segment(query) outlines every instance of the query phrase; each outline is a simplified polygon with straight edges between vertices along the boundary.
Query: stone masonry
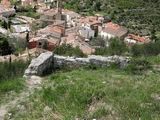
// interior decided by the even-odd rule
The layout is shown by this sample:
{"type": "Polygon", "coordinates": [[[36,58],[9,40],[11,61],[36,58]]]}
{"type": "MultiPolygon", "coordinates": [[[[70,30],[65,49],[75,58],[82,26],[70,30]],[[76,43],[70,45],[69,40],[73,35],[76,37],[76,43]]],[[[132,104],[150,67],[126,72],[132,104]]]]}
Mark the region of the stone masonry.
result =
{"type": "Polygon", "coordinates": [[[41,75],[46,71],[48,71],[46,70],[52,68],[50,67],[54,65],[53,60],[54,62],[54,56],[52,52],[47,52],[45,53],[40,54],[40,55],[39,57],[32,60],[28,68],[28,69],[25,70],[25,72],[24,77],[28,76],[37,75],[41,75]]]}
{"type": "Polygon", "coordinates": [[[128,63],[130,60],[130,58],[128,57],[114,56],[105,57],[94,55],[89,55],[88,58],[81,58],[67,57],[56,55],[55,55],[51,52],[45,52],[47,53],[42,53],[39,57],[32,60],[31,63],[28,68],[25,72],[25,76],[36,75],[40,75],[46,71],[46,70],[51,68],[55,69],[59,67],[64,66],[64,65],[69,67],[80,66],[86,66],[91,64],[95,64],[100,66],[103,67],[108,67],[111,63],[115,63],[119,64],[121,69],[125,67],[128,63]]]}

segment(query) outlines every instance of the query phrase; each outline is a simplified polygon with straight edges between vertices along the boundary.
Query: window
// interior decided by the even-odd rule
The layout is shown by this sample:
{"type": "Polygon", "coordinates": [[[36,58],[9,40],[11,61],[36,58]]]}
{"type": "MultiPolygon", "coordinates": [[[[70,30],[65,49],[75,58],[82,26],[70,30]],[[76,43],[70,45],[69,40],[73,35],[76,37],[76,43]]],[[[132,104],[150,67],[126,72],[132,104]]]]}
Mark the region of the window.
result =
{"type": "Polygon", "coordinates": [[[40,42],[38,42],[38,46],[41,46],[43,44],[40,42]]]}

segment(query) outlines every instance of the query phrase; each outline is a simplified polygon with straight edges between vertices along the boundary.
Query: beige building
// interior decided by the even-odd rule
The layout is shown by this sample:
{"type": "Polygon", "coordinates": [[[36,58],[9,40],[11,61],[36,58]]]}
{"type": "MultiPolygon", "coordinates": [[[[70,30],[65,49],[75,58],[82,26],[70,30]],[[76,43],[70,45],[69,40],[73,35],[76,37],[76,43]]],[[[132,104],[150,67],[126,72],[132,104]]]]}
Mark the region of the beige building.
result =
{"type": "Polygon", "coordinates": [[[102,30],[100,36],[101,34],[101,37],[106,39],[106,38],[110,39],[116,37],[122,38],[123,39],[127,36],[128,32],[128,30],[127,29],[120,26],[111,22],[104,24],[103,28],[104,27],[102,30]]]}

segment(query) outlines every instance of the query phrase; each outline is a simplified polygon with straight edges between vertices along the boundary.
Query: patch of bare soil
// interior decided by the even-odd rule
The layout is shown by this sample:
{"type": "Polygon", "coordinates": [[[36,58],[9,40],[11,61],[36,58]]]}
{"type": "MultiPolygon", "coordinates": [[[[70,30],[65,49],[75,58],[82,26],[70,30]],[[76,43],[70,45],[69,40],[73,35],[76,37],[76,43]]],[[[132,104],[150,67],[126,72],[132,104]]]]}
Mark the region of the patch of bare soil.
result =
{"type": "Polygon", "coordinates": [[[21,102],[26,101],[31,94],[33,94],[35,88],[39,89],[42,87],[40,87],[42,79],[41,77],[36,76],[32,76],[28,78],[26,78],[26,84],[27,90],[26,90],[22,92],[16,97],[15,98],[15,99],[7,103],[1,104],[0,107],[0,120],[4,120],[5,116],[8,116],[9,118],[10,114],[11,113],[8,113],[10,107],[18,107],[18,104],[21,102]]]}

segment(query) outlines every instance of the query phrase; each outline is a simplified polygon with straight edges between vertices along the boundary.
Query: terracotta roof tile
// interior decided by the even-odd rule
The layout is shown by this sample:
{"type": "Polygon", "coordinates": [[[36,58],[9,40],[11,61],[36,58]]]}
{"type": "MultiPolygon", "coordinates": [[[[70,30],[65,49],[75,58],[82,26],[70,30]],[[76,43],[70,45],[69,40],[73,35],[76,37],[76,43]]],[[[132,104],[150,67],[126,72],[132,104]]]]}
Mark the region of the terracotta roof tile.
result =
{"type": "Polygon", "coordinates": [[[116,30],[120,28],[120,26],[114,23],[110,22],[105,24],[106,27],[110,27],[116,30]]]}
{"type": "Polygon", "coordinates": [[[136,40],[142,42],[147,43],[151,41],[151,40],[138,36],[131,34],[130,35],[131,37],[136,40]]]}
{"type": "Polygon", "coordinates": [[[0,4],[1,6],[6,7],[10,7],[11,5],[11,3],[7,0],[2,0],[0,4]]]}

